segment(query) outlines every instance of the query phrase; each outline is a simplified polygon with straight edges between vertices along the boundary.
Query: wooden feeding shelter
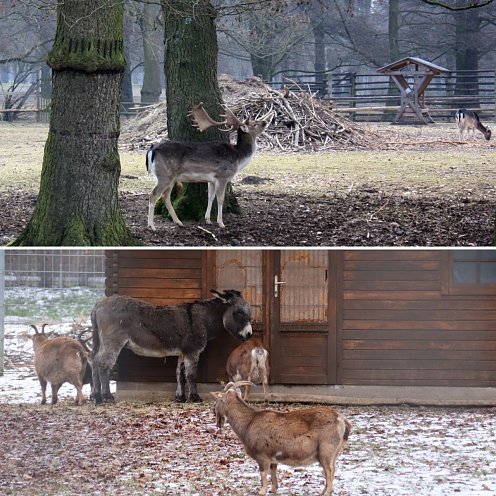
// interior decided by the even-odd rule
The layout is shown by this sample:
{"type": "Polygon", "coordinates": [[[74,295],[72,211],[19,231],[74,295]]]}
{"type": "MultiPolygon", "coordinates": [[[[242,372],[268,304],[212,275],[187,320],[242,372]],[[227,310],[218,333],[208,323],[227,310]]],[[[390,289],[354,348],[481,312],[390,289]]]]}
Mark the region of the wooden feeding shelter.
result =
{"type": "Polygon", "coordinates": [[[400,89],[401,105],[393,123],[398,123],[402,117],[408,117],[415,116],[417,122],[423,124],[434,123],[425,104],[425,91],[432,79],[436,76],[442,73],[449,72],[449,70],[419,58],[413,57],[406,57],[383,67],[377,70],[378,73],[389,75],[398,87],[400,89]],[[413,83],[410,86],[409,78],[411,82],[413,77],[413,83]]]}

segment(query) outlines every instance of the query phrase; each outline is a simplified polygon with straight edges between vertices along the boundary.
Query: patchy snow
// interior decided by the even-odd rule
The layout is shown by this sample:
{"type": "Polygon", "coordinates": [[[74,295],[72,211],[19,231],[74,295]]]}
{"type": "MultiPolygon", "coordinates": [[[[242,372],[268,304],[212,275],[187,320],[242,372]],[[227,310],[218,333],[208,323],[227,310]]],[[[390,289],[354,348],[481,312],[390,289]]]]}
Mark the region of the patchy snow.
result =
{"type": "MultiPolygon", "coordinates": [[[[41,388],[33,366],[34,354],[32,342],[28,337],[29,333],[27,325],[25,330],[19,330],[19,326],[6,324],[5,329],[4,342],[5,354],[4,358],[5,366],[4,375],[0,377],[0,403],[13,403],[17,404],[41,402],[41,388]]],[[[76,393],[75,387],[65,382],[59,390],[58,397],[60,401],[75,399],[76,393]]],[[[54,330],[57,335],[74,335],[73,323],[66,323],[45,328],[47,332],[54,330]]],[[[92,389],[86,384],[83,388],[83,394],[88,398],[92,389]]],[[[111,389],[114,393],[117,385],[112,380],[111,389]]],[[[47,389],[48,402],[50,402],[50,385],[47,389]]],[[[81,325],[90,325],[87,321],[81,325]]]]}
{"type": "MultiPolygon", "coordinates": [[[[32,343],[24,334],[8,325],[5,333],[6,371],[0,378],[0,417],[3,421],[0,439],[0,466],[6,466],[5,478],[0,477],[0,493],[18,496],[32,494],[61,495],[72,494],[223,495],[238,496],[257,493],[260,483],[257,465],[246,454],[241,444],[228,425],[218,433],[210,405],[177,405],[171,402],[148,404],[120,404],[95,407],[90,403],[83,407],[72,407],[75,389],[66,383],[60,390],[60,405],[40,407],[40,387],[34,371],[32,343]],[[30,475],[29,469],[32,458],[47,466],[48,476],[30,475]],[[68,440],[61,439],[59,428],[64,422],[89,431],[82,435],[78,432],[66,433],[68,440]],[[46,445],[52,435],[58,436],[55,444],[46,445]]],[[[354,425],[349,440],[350,448],[338,457],[334,496],[447,496],[451,495],[484,496],[496,494],[496,408],[382,407],[338,407],[354,425]]],[[[279,467],[280,496],[317,495],[325,486],[322,471],[318,465],[301,468],[279,467]]],[[[297,405],[270,405],[275,409],[294,409],[297,405]]],[[[69,330],[61,326],[57,329],[61,334],[69,330]]],[[[89,396],[89,386],[85,386],[85,396],[89,396]]]]}

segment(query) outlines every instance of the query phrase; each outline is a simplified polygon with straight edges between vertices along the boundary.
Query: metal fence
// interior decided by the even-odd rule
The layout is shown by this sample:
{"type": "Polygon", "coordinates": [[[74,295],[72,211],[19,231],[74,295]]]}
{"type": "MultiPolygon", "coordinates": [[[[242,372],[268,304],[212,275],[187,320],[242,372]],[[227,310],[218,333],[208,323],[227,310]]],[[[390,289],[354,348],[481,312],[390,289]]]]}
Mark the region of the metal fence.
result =
{"type": "Polygon", "coordinates": [[[16,334],[28,332],[30,324],[40,325],[47,322],[53,330],[61,329],[61,333],[75,322],[83,324],[89,322],[90,312],[96,301],[104,295],[105,287],[105,252],[101,250],[8,250],[4,252],[5,263],[4,280],[4,306],[5,340],[16,334]]]}

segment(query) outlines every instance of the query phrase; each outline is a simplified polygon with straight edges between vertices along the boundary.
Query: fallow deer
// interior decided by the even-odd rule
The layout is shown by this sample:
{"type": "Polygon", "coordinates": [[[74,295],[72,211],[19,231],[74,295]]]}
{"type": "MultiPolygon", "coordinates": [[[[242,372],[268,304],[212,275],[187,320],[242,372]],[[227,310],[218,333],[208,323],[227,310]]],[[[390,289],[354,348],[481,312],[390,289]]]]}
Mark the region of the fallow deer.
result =
{"type": "Polygon", "coordinates": [[[168,211],[174,223],[180,226],[183,225],[173,208],[171,201],[171,193],[175,183],[186,182],[208,182],[208,204],[205,215],[205,220],[209,225],[213,200],[216,196],[218,207],[217,220],[219,227],[224,227],[222,212],[226,186],[234,177],[238,173],[248,165],[256,150],[256,139],[268,127],[272,114],[268,114],[260,120],[253,120],[249,118],[244,121],[240,120],[226,107],[225,120],[218,122],[210,118],[201,103],[193,107],[190,114],[194,124],[201,132],[213,126],[231,125],[231,129],[237,130],[237,144],[218,142],[194,142],[168,141],[155,145],[147,152],[146,163],[148,172],[154,175],[157,181],[156,185],[149,195],[148,225],[152,230],[156,230],[154,223],[154,207],[158,197],[163,196],[168,211]]]}
{"type": "Polygon", "coordinates": [[[457,123],[459,130],[459,137],[460,141],[463,141],[463,135],[465,131],[467,131],[467,139],[468,137],[470,129],[472,132],[472,138],[474,138],[474,133],[476,129],[481,132],[484,136],[486,140],[489,140],[491,136],[491,130],[483,125],[482,124],[478,115],[476,112],[465,109],[458,109],[455,115],[455,120],[457,123]]]}

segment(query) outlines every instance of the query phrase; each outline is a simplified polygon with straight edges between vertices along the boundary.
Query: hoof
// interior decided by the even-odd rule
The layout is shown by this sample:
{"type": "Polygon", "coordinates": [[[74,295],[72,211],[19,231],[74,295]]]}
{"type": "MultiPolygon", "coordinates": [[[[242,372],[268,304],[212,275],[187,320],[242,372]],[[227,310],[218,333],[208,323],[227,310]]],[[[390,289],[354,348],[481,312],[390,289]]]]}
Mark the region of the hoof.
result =
{"type": "Polygon", "coordinates": [[[198,395],[190,395],[188,399],[189,402],[194,403],[198,403],[203,402],[202,398],[198,395]]]}
{"type": "Polygon", "coordinates": [[[115,403],[115,399],[113,395],[111,394],[104,394],[102,397],[104,403],[115,403]]]}
{"type": "Polygon", "coordinates": [[[100,393],[97,393],[93,394],[93,399],[96,405],[101,404],[103,403],[102,396],[100,393]]]}
{"type": "Polygon", "coordinates": [[[186,397],[184,395],[180,396],[176,395],[175,399],[177,401],[175,402],[181,403],[185,403],[186,401],[186,397]]]}

